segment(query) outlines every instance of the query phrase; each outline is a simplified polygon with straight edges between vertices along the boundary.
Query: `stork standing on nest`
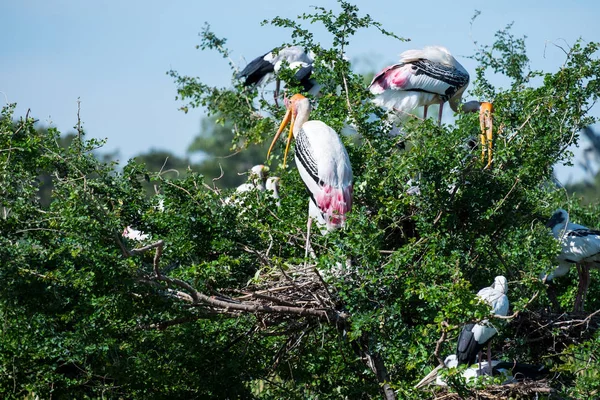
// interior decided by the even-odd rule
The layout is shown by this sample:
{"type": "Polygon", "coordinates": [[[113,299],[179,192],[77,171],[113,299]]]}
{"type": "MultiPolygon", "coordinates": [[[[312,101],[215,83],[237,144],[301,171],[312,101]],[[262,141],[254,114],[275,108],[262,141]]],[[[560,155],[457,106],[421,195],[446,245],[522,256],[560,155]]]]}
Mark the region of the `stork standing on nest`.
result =
{"type": "Polygon", "coordinates": [[[321,121],[315,120],[308,121],[311,109],[310,101],[302,95],[296,93],[287,103],[287,111],[268,151],[268,159],[274,146],[286,126],[290,122],[290,129],[285,150],[283,165],[285,165],[292,137],[296,140],[295,161],[300,175],[309,194],[309,216],[307,224],[307,253],[310,246],[309,238],[313,217],[327,232],[341,227],[345,224],[346,216],[351,210],[352,204],[353,176],[349,156],[338,134],[330,127],[321,121]]]}
{"type": "MultiPolygon", "coordinates": [[[[479,360],[481,363],[481,351],[487,344],[488,365],[491,365],[491,348],[488,344],[497,333],[497,329],[487,319],[477,323],[470,323],[465,325],[459,335],[456,354],[458,365],[463,364],[473,365],[479,352],[479,360]]],[[[492,286],[481,289],[477,294],[479,298],[487,303],[491,306],[493,315],[507,316],[509,309],[509,301],[506,295],[508,289],[507,284],[507,279],[503,276],[497,276],[492,286]]]]}
{"type": "Polygon", "coordinates": [[[581,225],[569,222],[569,213],[563,209],[558,209],[552,216],[546,225],[546,227],[550,228],[554,237],[560,242],[561,248],[561,252],[557,258],[559,266],[549,274],[542,274],[541,279],[547,282],[551,282],[554,278],[566,275],[569,271],[572,264],[576,264],[579,277],[578,291],[574,306],[574,311],[583,311],[585,299],[589,285],[591,267],[600,268],[600,230],[593,230],[581,225]]]}

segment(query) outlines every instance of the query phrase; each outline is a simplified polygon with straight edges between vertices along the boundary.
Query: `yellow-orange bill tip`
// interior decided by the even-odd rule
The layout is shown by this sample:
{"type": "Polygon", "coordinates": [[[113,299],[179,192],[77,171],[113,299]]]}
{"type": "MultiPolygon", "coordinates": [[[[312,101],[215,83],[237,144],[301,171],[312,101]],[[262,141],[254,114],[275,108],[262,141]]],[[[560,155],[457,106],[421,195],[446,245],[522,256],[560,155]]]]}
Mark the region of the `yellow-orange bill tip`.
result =
{"type": "Polygon", "coordinates": [[[291,118],[292,113],[291,110],[288,110],[285,115],[273,140],[268,151],[267,155],[267,159],[268,159],[276,143],[286,126],[289,122],[291,118]]]}

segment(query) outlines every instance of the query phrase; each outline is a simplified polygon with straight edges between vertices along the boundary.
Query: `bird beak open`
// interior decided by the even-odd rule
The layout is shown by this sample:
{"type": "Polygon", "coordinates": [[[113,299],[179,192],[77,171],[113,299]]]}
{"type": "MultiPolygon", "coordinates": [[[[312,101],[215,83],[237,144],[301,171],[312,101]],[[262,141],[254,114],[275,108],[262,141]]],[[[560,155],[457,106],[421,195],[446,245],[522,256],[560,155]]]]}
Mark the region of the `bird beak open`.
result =
{"type": "Polygon", "coordinates": [[[493,135],[493,123],[492,116],[493,108],[492,103],[486,102],[482,102],[480,106],[480,119],[482,149],[482,161],[485,161],[485,154],[487,151],[488,158],[488,162],[485,168],[490,168],[492,161],[493,135]]]}
{"type": "Polygon", "coordinates": [[[268,159],[272,150],[280,136],[283,131],[287,125],[291,120],[290,128],[285,151],[284,156],[283,167],[285,168],[287,156],[289,151],[290,145],[293,135],[294,122],[295,122],[294,114],[291,108],[288,109],[272,142],[268,151],[267,158],[268,159]]]}

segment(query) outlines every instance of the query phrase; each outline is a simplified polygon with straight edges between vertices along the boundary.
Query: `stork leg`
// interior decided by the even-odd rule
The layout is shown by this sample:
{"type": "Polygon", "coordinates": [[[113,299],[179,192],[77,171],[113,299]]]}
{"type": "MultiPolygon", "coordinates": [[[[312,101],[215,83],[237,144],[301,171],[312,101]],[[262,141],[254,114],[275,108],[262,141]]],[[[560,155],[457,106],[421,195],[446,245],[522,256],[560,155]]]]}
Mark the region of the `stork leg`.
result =
{"type": "Polygon", "coordinates": [[[423,116],[423,120],[426,120],[427,119],[428,105],[425,105],[424,108],[423,116]]]}
{"type": "Polygon", "coordinates": [[[444,102],[442,101],[439,106],[438,121],[438,126],[441,126],[442,117],[443,109],[444,102]]]}
{"type": "Polygon", "coordinates": [[[573,311],[578,312],[583,311],[583,300],[585,283],[585,279],[584,266],[580,264],[576,264],[578,275],[578,288],[573,311]]]}
{"type": "Polygon", "coordinates": [[[280,87],[280,79],[277,78],[276,81],[276,85],[274,93],[274,102],[277,107],[279,107],[278,103],[278,99],[280,87]]]}
{"type": "Polygon", "coordinates": [[[584,264],[578,264],[576,265],[578,272],[579,280],[578,291],[574,307],[574,312],[583,312],[585,300],[589,286],[590,276],[590,270],[588,265],[584,264]]]}
{"type": "Polygon", "coordinates": [[[310,243],[310,235],[312,223],[312,217],[309,216],[307,223],[307,233],[306,237],[305,256],[305,267],[308,260],[309,252],[311,257],[311,258],[316,259],[316,255],[310,243]]]}
{"type": "Polygon", "coordinates": [[[493,376],[492,359],[491,351],[491,347],[488,343],[487,350],[488,366],[487,366],[489,373],[490,376],[493,376]]]}

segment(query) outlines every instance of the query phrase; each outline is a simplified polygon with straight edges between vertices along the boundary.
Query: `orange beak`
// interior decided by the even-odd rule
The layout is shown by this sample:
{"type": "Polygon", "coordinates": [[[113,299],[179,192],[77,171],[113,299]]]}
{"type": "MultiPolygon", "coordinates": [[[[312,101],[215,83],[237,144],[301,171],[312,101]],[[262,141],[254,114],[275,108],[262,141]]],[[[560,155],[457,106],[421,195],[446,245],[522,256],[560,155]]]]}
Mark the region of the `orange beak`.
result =
{"type": "Polygon", "coordinates": [[[480,136],[482,144],[482,161],[485,161],[485,156],[486,150],[488,157],[488,162],[485,168],[490,168],[492,161],[493,137],[493,118],[492,120],[493,107],[492,103],[486,102],[482,102],[480,106],[480,120],[481,134],[480,136]]]}
{"type": "Polygon", "coordinates": [[[289,151],[290,146],[293,135],[293,130],[294,126],[295,118],[294,114],[291,108],[288,109],[272,142],[268,151],[267,158],[268,159],[273,148],[275,144],[279,138],[281,134],[287,125],[291,120],[290,128],[285,151],[284,156],[283,167],[285,168],[287,156],[289,151]]]}

